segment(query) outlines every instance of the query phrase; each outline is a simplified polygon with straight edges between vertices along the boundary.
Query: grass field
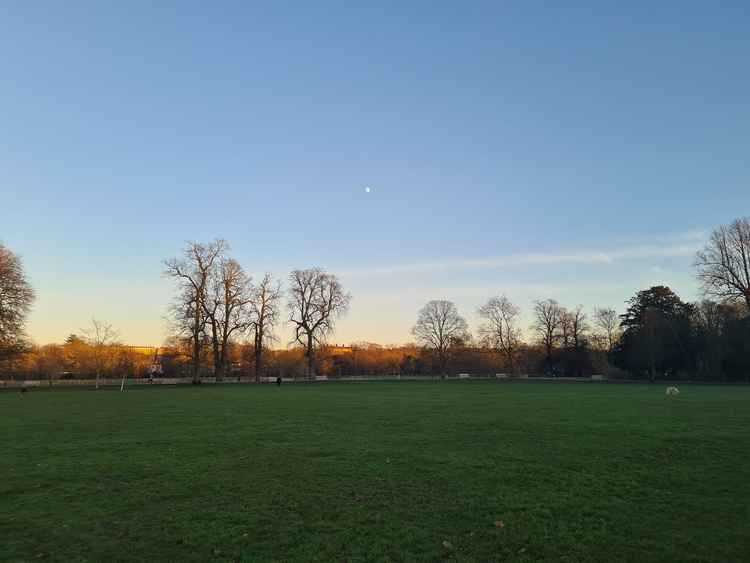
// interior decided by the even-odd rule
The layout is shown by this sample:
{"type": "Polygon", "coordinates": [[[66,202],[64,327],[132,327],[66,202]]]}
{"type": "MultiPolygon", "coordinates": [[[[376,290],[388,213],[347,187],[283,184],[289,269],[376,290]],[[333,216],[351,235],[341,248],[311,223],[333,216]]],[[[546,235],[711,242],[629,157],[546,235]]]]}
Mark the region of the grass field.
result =
{"type": "Polygon", "coordinates": [[[471,382],[396,382],[269,386],[232,386],[114,391],[35,391],[22,397],[16,392],[0,393],[0,561],[117,561],[385,561],[448,560],[475,561],[747,561],[750,556],[750,387],[684,387],[679,398],[664,397],[664,386],[471,382]]]}

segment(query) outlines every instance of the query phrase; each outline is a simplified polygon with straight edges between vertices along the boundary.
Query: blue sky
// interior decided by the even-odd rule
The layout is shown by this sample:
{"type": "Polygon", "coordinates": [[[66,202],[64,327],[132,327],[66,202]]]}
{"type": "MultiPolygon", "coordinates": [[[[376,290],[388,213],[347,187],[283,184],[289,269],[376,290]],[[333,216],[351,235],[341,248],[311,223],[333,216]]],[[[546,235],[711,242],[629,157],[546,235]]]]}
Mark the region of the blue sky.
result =
{"type": "Polygon", "coordinates": [[[39,297],[28,328],[37,342],[59,341],[95,317],[110,321],[130,344],[161,342],[172,285],[161,276],[161,260],[177,255],[186,240],[228,239],[235,255],[257,277],[267,270],[284,277],[290,269],[320,265],[339,275],[354,300],[333,341],[407,342],[418,308],[429,298],[451,298],[475,326],[477,305],[502,292],[522,307],[527,325],[533,299],[552,297],[567,305],[621,307],[634,292],[655,283],[667,283],[688,300],[699,296],[690,268],[693,254],[711,228],[750,212],[750,72],[750,10],[746,2],[720,2],[507,2],[157,2],[0,2],[0,240],[22,256],[39,297]]]}

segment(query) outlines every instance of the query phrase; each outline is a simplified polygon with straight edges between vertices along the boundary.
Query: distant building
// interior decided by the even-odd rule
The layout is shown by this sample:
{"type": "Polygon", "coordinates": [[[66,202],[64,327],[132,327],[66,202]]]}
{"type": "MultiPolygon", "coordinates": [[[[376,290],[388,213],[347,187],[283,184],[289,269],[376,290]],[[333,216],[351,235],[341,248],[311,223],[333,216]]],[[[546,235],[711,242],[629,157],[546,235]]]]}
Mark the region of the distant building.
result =
{"type": "Polygon", "coordinates": [[[160,348],[153,346],[133,346],[129,345],[123,347],[127,350],[136,353],[151,356],[156,356],[160,354],[160,348]]]}
{"type": "Polygon", "coordinates": [[[333,356],[343,356],[352,354],[354,350],[352,346],[343,346],[335,345],[327,348],[327,351],[333,356]]]}

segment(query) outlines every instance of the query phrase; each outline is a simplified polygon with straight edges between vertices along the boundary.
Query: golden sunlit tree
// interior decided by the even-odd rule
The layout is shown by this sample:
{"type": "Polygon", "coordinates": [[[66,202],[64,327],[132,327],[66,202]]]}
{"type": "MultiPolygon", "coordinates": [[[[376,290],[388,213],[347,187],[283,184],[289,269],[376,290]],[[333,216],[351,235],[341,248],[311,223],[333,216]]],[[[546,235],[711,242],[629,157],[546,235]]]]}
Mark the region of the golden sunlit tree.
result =
{"type": "Polygon", "coordinates": [[[0,361],[16,355],[26,348],[25,322],[35,298],[34,292],[25,275],[20,258],[0,243],[0,361]]]}
{"type": "Polygon", "coordinates": [[[118,334],[113,328],[111,324],[93,318],[89,327],[81,330],[86,335],[85,341],[91,348],[96,380],[96,389],[99,389],[101,375],[113,358],[113,349],[117,343],[118,334]]]}

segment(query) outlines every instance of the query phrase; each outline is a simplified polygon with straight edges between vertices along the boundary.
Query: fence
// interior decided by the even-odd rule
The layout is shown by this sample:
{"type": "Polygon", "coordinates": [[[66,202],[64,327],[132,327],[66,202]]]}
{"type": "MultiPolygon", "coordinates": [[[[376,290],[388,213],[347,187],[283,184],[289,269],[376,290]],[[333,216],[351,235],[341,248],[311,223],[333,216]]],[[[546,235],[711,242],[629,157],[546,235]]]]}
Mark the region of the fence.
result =
{"type": "MultiPolygon", "coordinates": [[[[312,380],[303,377],[295,378],[282,378],[282,383],[322,383],[330,381],[345,381],[349,382],[366,381],[424,381],[439,380],[441,376],[421,375],[397,375],[320,376],[316,377],[312,380]]],[[[97,383],[94,379],[17,380],[0,380],[0,389],[87,387],[96,387],[97,383]]],[[[516,380],[563,381],[559,378],[530,377],[526,375],[509,376],[505,374],[463,374],[450,375],[443,378],[450,380],[483,380],[494,379],[511,381],[516,380]]],[[[150,378],[126,378],[125,387],[140,386],[165,386],[188,385],[194,383],[191,377],[168,378],[160,377],[150,378]]],[[[201,377],[200,384],[255,384],[255,377],[233,377],[229,376],[218,382],[215,377],[201,377]]],[[[98,387],[120,387],[122,383],[122,378],[100,378],[98,387]]],[[[602,381],[601,375],[590,378],[565,378],[566,381],[602,381]]],[[[259,381],[263,384],[276,383],[276,377],[261,377],[259,381]]]]}

